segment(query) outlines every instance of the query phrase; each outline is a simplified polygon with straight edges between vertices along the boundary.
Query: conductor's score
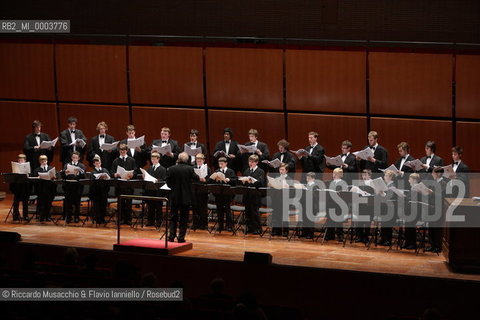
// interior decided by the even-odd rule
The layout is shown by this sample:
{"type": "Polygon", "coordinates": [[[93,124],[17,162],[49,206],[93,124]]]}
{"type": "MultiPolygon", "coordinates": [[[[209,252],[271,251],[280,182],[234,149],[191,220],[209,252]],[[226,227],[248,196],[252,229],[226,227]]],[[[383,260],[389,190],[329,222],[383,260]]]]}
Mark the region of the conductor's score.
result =
{"type": "Polygon", "coordinates": [[[0,33],[33,33],[35,32],[40,33],[70,33],[70,20],[0,20],[0,33]]]}

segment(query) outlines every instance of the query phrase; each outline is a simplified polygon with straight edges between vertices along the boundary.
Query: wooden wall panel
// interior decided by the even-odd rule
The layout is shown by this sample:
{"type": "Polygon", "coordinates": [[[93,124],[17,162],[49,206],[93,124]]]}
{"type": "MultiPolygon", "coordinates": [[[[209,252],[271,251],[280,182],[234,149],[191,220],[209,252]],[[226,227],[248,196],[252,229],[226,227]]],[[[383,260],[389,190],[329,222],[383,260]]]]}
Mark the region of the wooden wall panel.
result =
{"type": "Polygon", "coordinates": [[[371,52],[369,56],[370,102],[370,112],[376,114],[413,115],[450,117],[452,114],[451,110],[452,100],[452,56],[447,54],[427,54],[371,52]]]}
{"type": "Polygon", "coordinates": [[[361,113],[366,113],[366,52],[305,50],[286,50],[286,85],[287,109],[292,110],[361,113]]]}
{"type": "Polygon", "coordinates": [[[480,136],[480,123],[476,122],[457,122],[456,127],[456,144],[462,147],[464,151],[463,159],[468,166],[469,166],[471,171],[480,172],[480,159],[478,151],[478,140],[480,136]]]}
{"type": "Polygon", "coordinates": [[[283,97],[282,50],[270,49],[219,48],[206,48],[206,68],[207,102],[209,106],[240,108],[283,109],[283,97]]]}
{"type": "Polygon", "coordinates": [[[53,47],[51,44],[31,44],[9,43],[0,43],[0,98],[8,98],[48,100],[55,99],[54,88],[53,47]]]}
{"type": "Polygon", "coordinates": [[[160,139],[160,132],[162,127],[169,127],[171,130],[171,138],[178,141],[182,150],[184,143],[189,141],[189,133],[191,129],[196,129],[200,131],[199,140],[202,144],[207,142],[207,133],[205,123],[205,111],[198,109],[184,109],[157,107],[137,107],[133,106],[132,111],[133,124],[136,126],[137,137],[145,134],[147,143],[151,144],[153,140],[160,139]]]}
{"type": "Polygon", "coordinates": [[[63,101],[88,102],[100,102],[123,103],[127,102],[126,59],[126,51],[125,46],[103,45],[81,45],[59,44],[56,48],[57,74],[58,99],[63,101]]]}
{"type": "Polygon", "coordinates": [[[253,128],[259,131],[259,140],[268,144],[271,155],[278,151],[277,142],[281,139],[285,138],[285,132],[284,117],[282,113],[272,112],[254,112],[232,111],[208,110],[209,124],[210,143],[212,151],[215,143],[223,139],[223,132],[224,128],[228,127],[232,129],[234,134],[233,138],[241,144],[248,142],[248,131],[253,128]]]}
{"type": "Polygon", "coordinates": [[[480,119],[480,55],[457,55],[456,58],[456,116],[462,118],[473,118],[480,119]]]}
{"type": "Polygon", "coordinates": [[[129,111],[127,106],[103,105],[70,104],[69,104],[60,104],[60,111],[59,115],[60,119],[60,131],[61,131],[67,128],[67,121],[68,117],[73,116],[78,119],[77,127],[82,130],[88,139],[98,134],[96,130],[97,124],[101,121],[105,121],[109,128],[107,133],[115,137],[117,140],[124,139],[126,135],[126,127],[129,123],[129,111]]]}
{"type": "Polygon", "coordinates": [[[352,151],[356,151],[361,149],[366,145],[367,123],[366,117],[343,116],[323,115],[299,114],[288,114],[288,127],[289,141],[293,150],[308,147],[308,132],[314,131],[319,133],[318,143],[325,148],[326,155],[331,156],[335,156],[341,153],[341,143],[345,140],[349,140],[353,143],[352,151]]]}
{"type": "MultiPolygon", "coordinates": [[[[57,118],[56,107],[54,103],[15,102],[0,102],[0,108],[2,115],[0,118],[0,125],[4,131],[4,134],[0,135],[0,172],[11,172],[11,161],[16,161],[18,154],[23,152],[23,145],[25,136],[33,131],[31,125],[34,119],[42,121],[42,132],[49,134],[52,139],[58,137],[57,126],[57,118]]],[[[54,163],[59,169],[58,161],[58,151],[54,157],[54,163]]],[[[6,187],[3,183],[0,183],[0,190],[5,191],[6,187]]],[[[57,145],[57,151],[59,150],[57,145]]]]}
{"type": "Polygon", "coordinates": [[[159,47],[131,46],[129,49],[129,65],[131,98],[133,103],[194,106],[203,106],[203,65],[202,48],[194,47],[190,48],[186,47],[159,47]]]}
{"type": "Polygon", "coordinates": [[[394,163],[399,157],[397,146],[399,143],[405,141],[410,145],[410,154],[415,158],[420,158],[425,155],[424,146],[427,141],[432,140],[436,142],[437,150],[436,154],[443,158],[446,163],[450,163],[451,157],[450,151],[452,146],[452,123],[448,121],[424,120],[406,119],[371,118],[370,126],[372,130],[377,131],[379,135],[379,143],[387,149],[389,153],[389,162],[394,163]]]}

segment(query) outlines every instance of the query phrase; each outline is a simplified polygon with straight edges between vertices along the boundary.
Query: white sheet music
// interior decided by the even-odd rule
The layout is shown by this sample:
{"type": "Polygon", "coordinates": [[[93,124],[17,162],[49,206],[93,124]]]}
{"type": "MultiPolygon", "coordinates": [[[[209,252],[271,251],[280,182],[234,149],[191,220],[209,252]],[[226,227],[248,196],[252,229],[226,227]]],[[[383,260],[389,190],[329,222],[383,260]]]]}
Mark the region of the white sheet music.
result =
{"type": "Polygon", "coordinates": [[[66,167],[65,174],[68,175],[77,175],[81,173],[84,173],[84,170],[79,167],[69,164],[67,164],[67,169],[66,167]]]}
{"type": "Polygon", "coordinates": [[[364,197],[369,196],[371,196],[371,194],[363,190],[362,190],[357,186],[352,186],[352,189],[351,187],[350,192],[358,193],[359,194],[364,197]]]}
{"type": "Polygon", "coordinates": [[[279,159],[275,159],[271,161],[267,160],[263,160],[262,163],[268,164],[269,166],[274,168],[278,168],[282,163],[279,159]]]}
{"type": "Polygon", "coordinates": [[[406,166],[411,168],[415,171],[419,171],[419,170],[423,169],[423,163],[418,159],[416,159],[412,161],[407,161],[403,164],[406,166]]]}
{"type": "Polygon", "coordinates": [[[160,189],[161,190],[167,190],[168,191],[172,189],[165,183],[160,189]]]}
{"type": "Polygon", "coordinates": [[[404,192],[405,192],[405,190],[399,189],[398,189],[395,187],[389,187],[389,190],[393,191],[397,196],[401,198],[405,198],[406,196],[404,192]]]}
{"type": "Polygon", "coordinates": [[[41,149],[49,149],[50,147],[54,147],[57,142],[59,138],[58,137],[50,141],[42,141],[39,147],[41,149]]]}
{"type": "Polygon", "coordinates": [[[201,169],[195,168],[194,169],[195,173],[201,178],[205,178],[208,174],[208,168],[206,164],[204,164],[199,168],[201,169]]]}
{"type": "Polygon", "coordinates": [[[152,145],[152,152],[155,151],[161,154],[162,155],[164,155],[168,153],[172,153],[171,145],[170,144],[166,144],[166,145],[162,147],[163,146],[158,146],[152,145]]]}
{"type": "Polygon", "coordinates": [[[374,153],[371,148],[368,147],[360,151],[353,152],[354,155],[364,160],[366,160],[370,157],[374,158],[374,153]]]}
{"type": "Polygon", "coordinates": [[[371,182],[370,186],[374,189],[376,193],[384,192],[388,190],[388,188],[383,178],[379,177],[380,178],[373,179],[371,182]]]}
{"type": "Polygon", "coordinates": [[[294,150],[290,151],[298,156],[298,157],[307,156],[309,155],[309,152],[304,149],[299,149],[295,151],[294,150]]]}
{"type": "Polygon", "coordinates": [[[202,151],[201,147],[193,148],[193,149],[189,146],[185,144],[184,147],[184,152],[185,152],[190,156],[191,156],[195,157],[197,154],[202,153],[202,151]]]}
{"type": "Polygon", "coordinates": [[[402,173],[396,166],[392,164],[393,165],[391,165],[385,169],[378,169],[383,172],[384,172],[388,170],[393,171],[397,177],[398,176],[402,174],[402,173]]]}
{"type": "Polygon", "coordinates": [[[158,180],[147,172],[147,171],[142,168],[139,169],[141,170],[144,181],[154,182],[154,183],[158,182],[158,180]]]}
{"type": "Polygon", "coordinates": [[[251,179],[253,184],[254,183],[257,181],[258,181],[258,180],[250,176],[242,176],[237,178],[239,179],[237,180],[242,181],[247,181],[247,182],[251,179]]]}
{"type": "Polygon", "coordinates": [[[228,159],[228,155],[222,150],[220,150],[214,153],[214,157],[227,157],[228,159]]]}
{"type": "Polygon", "coordinates": [[[110,176],[106,173],[102,172],[104,173],[93,173],[94,176],[96,180],[105,179],[110,179],[110,176]]]}
{"type": "Polygon", "coordinates": [[[123,179],[129,180],[132,176],[133,178],[133,170],[128,171],[123,168],[124,167],[118,166],[117,169],[116,173],[120,174],[120,178],[123,179]]]}
{"type": "Polygon", "coordinates": [[[345,164],[344,163],[341,156],[339,155],[335,157],[331,157],[325,156],[326,162],[327,165],[331,165],[339,167],[341,167],[345,164]]]}
{"type": "Polygon", "coordinates": [[[127,138],[127,146],[129,149],[133,149],[139,147],[140,147],[145,144],[145,136],[141,136],[141,137],[135,139],[129,140],[127,138]]]}
{"type": "MultiPolygon", "coordinates": [[[[268,182],[268,186],[269,186],[275,189],[283,189],[285,186],[284,184],[285,180],[280,178],[273,178],[269,176],[267,176],[268,182]]],[[[287,188],[288,186],[288,185],[286,186],[287,188]]]]}
{"type": "Polygon", "coordinates": [[[451,178],[455,177],[455,170],[454,172],[452,164],[449,164],[451,165],[440,167],[444,169],[444,171],[443,176],[449,179],[453,179],[451,178]]]}
{"type": "Polygon", "coordinates": [[[119,144],[119,141],[115,141],[117,142],[109,143],[103,143],[100,147],[100,149],[104,151],[108,151],[116,149],[118,144],[119,144]]]}
{"type": "Polygon", "coordinates": [[[29,162],[22,163],[14,162],[12,160],[11,164],[12,168],[12,173],[25,174],[29,174],[31,173],[31,169],[30,164],[29,162]]]}
{"type": "Polygon", "coordinates": [[[76,146],[74,145],[81,147],[81,148],[85,147],[86,143],[83,139],[77,139],[71,143],[70,142],[70,146],[76,146]]]}
{"type": "Polygon", "coordinates": [[[220,172],[217,172],[213,173],[210,177],[210,179],[217,181],[225,181],[226,178],[224,173],[220,172]]]}
{"type": "Polygon", "coordinates": [[[56,175],[56,171],[54,167],[47,172],[39,172],[38,174],[40,179],[46,180],[50,180],[55,179],[56,175]]]}
{"type": "Polygon", "coordinates": [[[239,149],[241,153],[255,153],[257,151],[257,147],[254,145],[249,145],[249,146],[238,144],[239,149]]]}
{"type": "Polygon", "coordinates": [[[431,193],[432,191],[422,182],[419,183],[412,186],[412,191],[415,191],[421,193],[423,195],[427,195],[431,193]]]}

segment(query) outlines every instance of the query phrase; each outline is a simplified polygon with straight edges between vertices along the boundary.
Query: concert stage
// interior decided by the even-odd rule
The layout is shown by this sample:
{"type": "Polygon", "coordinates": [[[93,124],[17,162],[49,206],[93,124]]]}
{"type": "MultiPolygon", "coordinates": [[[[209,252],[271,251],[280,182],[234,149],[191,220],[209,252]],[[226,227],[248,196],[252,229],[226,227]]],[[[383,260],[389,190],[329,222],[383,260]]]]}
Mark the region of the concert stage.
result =
{"type": "MultiPolygon", "coordinates": [[[[191,250],[174,253],[175,255],[194,258],[204,258],[220,260],[243,261],[245,251],[268,253],[272,255],[274,264],[282,265],[369,272],[402,275],[480,281],[480,275],[455,273],[450,269],[443,254],[425,253],[416,254],[411,250],[395,250],[387,251],[387,247],[371,247],[368,251],[362,243],[347,243],[345,247],[336,241],[329,241],[323,244],[319,241],[300,239],[290,241],[282,237],[275,237],[270,240],[268,236],[264,237],[249,235],[245,238],[241,232],[234,236],[229,233],[213,234],[203,230],[188,230],[186,240],[194,245],[191,250]]],[[[7,196],[7,200],[0,202],[0,231],[9,231],[21,234],[23,242],[29,243],[54,245],[107,250],[111,250],[117,239],[116,226],[113,222],[104,227],[97,227],[88,222],[83,227],[82,224],[56,225],[52,223],[42,224],[35,221],[28,223],[12,223],[11,217],[6,224],[4,221],[11,204],[11,196],[7,196]]],[[[134,228],[127,226],[122,226],[121,233],[121,242],[142,239],[158,240],[163,232],[159,232],[152,227],[134,228]]]]}

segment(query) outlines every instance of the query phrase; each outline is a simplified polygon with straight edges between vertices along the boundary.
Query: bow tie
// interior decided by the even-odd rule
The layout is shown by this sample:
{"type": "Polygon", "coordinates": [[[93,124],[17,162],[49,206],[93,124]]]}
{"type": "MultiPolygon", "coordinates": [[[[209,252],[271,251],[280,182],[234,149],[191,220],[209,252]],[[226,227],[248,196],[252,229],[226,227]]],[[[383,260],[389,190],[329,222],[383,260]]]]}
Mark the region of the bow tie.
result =
{"type": "Polygon", "coordinates": [[[231,142],[229,141],[225,141],[225,144],[229,144],[231,142]]]}
{"type": "Polygon", "coordinates": [[[168,142],[164,140],[161,140],[163,141],[161,142],[166,144],[168,142]]]}
{"type": "Polygon", "coordinates": [[[432,158],[432,156],[428,156],[425,158],[430,159],[432,158]]]}
{"type": "Polygon", "coordinates": [[[105,138],[105,135],[101,134],[103,135],[100,135],[100,138],[105,138]]]}
{"type": "Polygon", "coordinates": [[[40,137],[40,134],[34,134],[35,137],[40,137]]]}
{"type": "Polygon", "coordinates": [[[96,168],[96,171],[101,171],[103,169],[101,168],[96,168]]]}
{"type": "Polygon", "coordinates": [[[454,165],[458,165],[460,163],[458,162],[454,162],[454,165]]]}
{"type": "Polygon", "coordinates": [[[406,160],[407,157],[405,156],[406,157],[402,157],[402,160],[406,160]]]}
{"type": "Polygon", "coordinates": [[[343,157],[347,156],[347,154],[342,154],[341,157],[343,157]]]}
{"type": "Polygon", "coordinates": [[[72,134],[75,134],[76,131],[74,130],[69,132],[72,134]]]}
{"type": "Polygon", "coordinates": [[[72,165],[77,166],[77,163],[72,163],[72,165]]]}
{"type": "Polygon", "coordinates": [[[375,147],[374,146],[370,146],[370,149],[375,150],[375,147]]]}

